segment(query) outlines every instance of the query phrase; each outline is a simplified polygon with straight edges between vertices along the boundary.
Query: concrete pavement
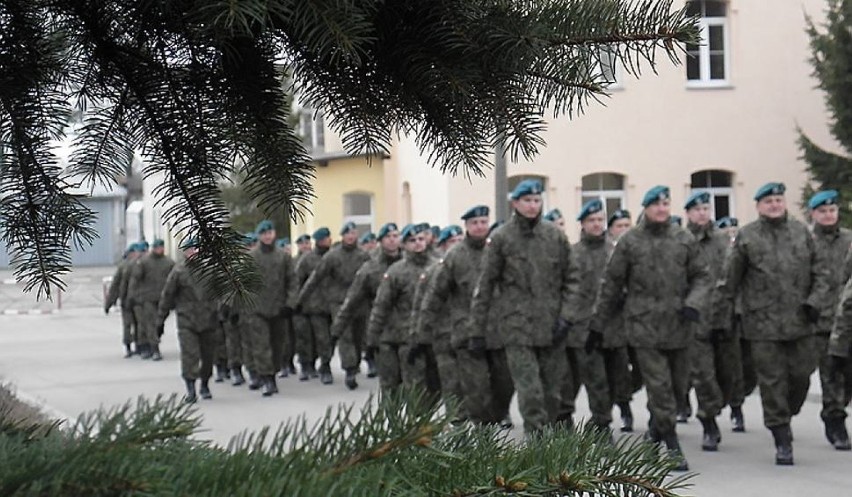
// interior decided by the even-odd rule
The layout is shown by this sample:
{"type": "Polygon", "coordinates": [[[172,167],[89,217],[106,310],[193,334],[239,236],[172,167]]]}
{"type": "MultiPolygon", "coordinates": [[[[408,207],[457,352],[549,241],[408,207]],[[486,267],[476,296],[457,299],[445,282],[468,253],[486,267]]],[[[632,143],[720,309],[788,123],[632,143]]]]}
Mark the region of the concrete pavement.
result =
{"type": "MultiPolygon", "coordinates": [[[[172,318],[167,324],[162,348],[165,358],[162,362],[143,361],[137,358],[123,359],[119,316],[114,312],[106,317],[100,309],[80,307],[43,315],[0,315],[0,380],[13,383],[23,396],[40,402],[52,413],[72,418],[98,407],[119,405],[140,396],[182,394],[176,336],[172,318]]],[[[719,453],[704,453],[700,450],[701,426],[695,419],[677,428],[692,470],[698,473],[689,494],[703,497],[758,496],[844,495],[852,489],[852,453],[838,453],[825,441],[819,416],[818,384],[812,384],[812,393],[801,414],[794,421],[796,467],[776,467],[773,463],[774,450],[771,435],[762,427],[759,397],[755,394],[747,400],[745,408],[747,433],[731,433],[726,411],[720,421],[724,438],[719,453]]],[[[280,395],[263,399],[259,393],[226,384],[212,384],[214,400],[199,402],[198,407],[203,419],[201,438],[224,444],[244,430],[257,430],[266,425],[274,426],[300,415],[305,415],[309,421],[319,419],[328,408],[341,404],[363,405],[377,386],[377,381],[360,377],[361,388],[353,392],[345,388],[338,365],[334,363],[335,385],[323,386],[316,380],[302,384],[295,378],[279,379],[280,395]]],[[[640,434],[647,422],[644,393],[640,393],[632,402],[640,434]]],[[[581,393],[577,417],[588,416],[587,401],[581,393]]],[[[521,425],[516,403],[513,407],[513,419],[521,425]]]]}

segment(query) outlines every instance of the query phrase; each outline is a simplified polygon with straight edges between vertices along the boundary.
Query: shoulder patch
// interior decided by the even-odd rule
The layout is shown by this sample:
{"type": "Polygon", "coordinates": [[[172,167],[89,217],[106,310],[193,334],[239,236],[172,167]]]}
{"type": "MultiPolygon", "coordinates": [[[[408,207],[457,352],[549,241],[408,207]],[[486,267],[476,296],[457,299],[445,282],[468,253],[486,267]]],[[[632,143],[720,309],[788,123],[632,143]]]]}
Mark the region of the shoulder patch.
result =
{"type": "Polygon", "coordinates": [[[422,281],[426,279],[426,273],[424,272],[425,273],[420,273],[419,278],[422,281]]]}
{"type": "Polygon", "coordinates": [[[492,238],[490,237],[489,236],[486,240],[486,245],[490,245],[492,242],[492,238]]]}
{"type": "Polygon", "coordinates": [[[389,280],[389,276],[387,272],[383,273],[383,279],[387,280],[388,278],[389,280]]]}

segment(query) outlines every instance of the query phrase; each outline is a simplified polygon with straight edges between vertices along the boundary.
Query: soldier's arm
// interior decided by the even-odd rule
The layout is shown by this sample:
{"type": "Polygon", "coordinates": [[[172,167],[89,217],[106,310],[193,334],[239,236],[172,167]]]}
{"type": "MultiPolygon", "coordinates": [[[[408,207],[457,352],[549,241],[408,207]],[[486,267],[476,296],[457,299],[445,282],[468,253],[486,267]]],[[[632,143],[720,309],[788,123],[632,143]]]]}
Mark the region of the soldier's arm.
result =
{"type": "Polygon", "coordinates": [[[485,248],[482,274],[478,278],[471,302],[471,322],[470,337],[484,338],[488,328],[488,318],[491,307],[491,303],[496,285],[504,269],[505,260],[502,251],[500,237],[491,240],[485,248]]]}
{"type": "Polygon", "coordinates": [[[122,285],[124,266],[120,264],[113,275],[107,294],[105,305],[107,309],[114,306],[120,295],[120,289],[122,285]]]}
{"type": "Polygon", "coordinates": [[[848,279],[844,287],[834,320],[833,326],[829,341],[829,354],[834,356],[845,357],[849,357],[850,353],[850,328],[852,328],[852,279],[848,279]]]}
{"type": "Polygon", "coordinates": [[[806,303],[816,309],[821,309],[824,302],[835,302],[834,298],[830,295],[830,280],[831,276],[830,261],[827,260],[826,254],[817,250],[812,237],[806,232],[806,239],[810,252],[811,287],[806,303]]]}
{"type": "Polygon", "coordinates": [[[179,272],[174,267],[170,272],[166,280],[166,282],[161,292],[158,304],[158,315],[162,320],[168,315],[171,310],[175,308],[176,304],[176,296],[178,291],[179,281],[179,272]]]}
{"type": "Polygon", "coordinates": [[[130,272],[130,279],[128,287],[128,295],[131,301],[136,298],[138,294],[140,285],[141,285],[144,277],[143,274],[143,266],[141,262],[138,261],[133,264],[132,270],[130,272]]]}
{"type": "Polygon", "coordinates": [[[710,313],[712,321],[710,323],[711,329],[730,329],[734,311],[733,300],[729,298],[725,290],[726,283],[725,278],[728,270],[727,266],[728,264],[727,251],[723,255],[722,267],[719,272],[718,278],[714,283],[715,287],[712,296],[712,308],[710,313]]]}
{"type": "Polygon", "coordinates": [[[595,310],[591,328],[597,331],[604,331],[606,322],[618,311],[623,299],[623,293],[626,286],[629,263],[628,240],[622,239],[615,247],[610,257],[603,275],[595,306],[595,310]]]}
{"type": "Polygon", "coordinates": [[[748,263],[748,259],[745,242],[742,235],[738,235],[728,254],[726,261],[725,281],[722,290],[726,298],[733,303],[739,291],[740,285],[745,274],[748,263]]]}
{"type": "Polygon", "coordinates": [[[431,275],[424,273],[419,278],[415,285],[415,289],[409,322],[409,342],[413,344],[427,343],[431,343],[431,327],[428,326],[430,322],[423,319],[422,310],[423,299],[428,287],[431,275]]]}
{"type": "Polygon", "coordinates": [[[424,328],[428,325],[437,321],[438,315],[449,297],[451,285],[452,266],[453,264],[451,256],[443,260],[435,267],[434,272],[429,279],[423,293],[422,302],[420,306],[419,320],[415,324],[415,333],[419,336],[426,333],[424,328]]]}
{"type": "Polygon", "coordinates": [[[385,273],[379,286],[372,308],[368,324],[367,333],[367,339],[368,345],[375,346],[379,345],[380,337],[386,325],[388,315],[390,314],[393,301],[394,284],[391,276],[385,273]]]}
{"type": "Polygon", "coordinates": [[[579,270],[579,266],[566,236],[559,235],[562,244],[560,265],[562,272],[561,302],[560,317],[569,322],[575,322],[577,316],[582,314],[579,306],[582,305],[580,293],[579,270]]]}
{"type": "Polygon", "coordinates": [[[326,255],[321,259],[319,263],[302,286],[300,291],[298,292],[297,303],[303,303],[315,290],[322,281],[329,270],[329,257],[326,255]]]}
{"type": "Polygon", "coordinates": [[[355,311],[365,300],[366,286],[369,273],[369,261],[364,263],[356,273],[354,280],[347,290],[345,298],[342,304],[338,310],[337,315],[333,317],[333,321],[331,331],[332,336],[340,337],[343,333],[347,324],[350,323],[355,311]]]}
{"type": "Polygon", "coordinates": [[[695,238],[690,238],[688,244],[687,277],[690,288],[684,303],[685,306],[694,308],[706,314],[712,310],[707,308],[712,290],[715,284],[711,276],[707,260],[702,253],[695,238]]]}
{"type": "Polygon", "coordinates": [[[289,254],[285,253],[283,259],[283,266],[285,286],[284,290],[286,296],[285,300],[286,304],[285,305],[292,308],[296,306],[296,300],[298,292],[298,285],[293,260],[289,254]]]}

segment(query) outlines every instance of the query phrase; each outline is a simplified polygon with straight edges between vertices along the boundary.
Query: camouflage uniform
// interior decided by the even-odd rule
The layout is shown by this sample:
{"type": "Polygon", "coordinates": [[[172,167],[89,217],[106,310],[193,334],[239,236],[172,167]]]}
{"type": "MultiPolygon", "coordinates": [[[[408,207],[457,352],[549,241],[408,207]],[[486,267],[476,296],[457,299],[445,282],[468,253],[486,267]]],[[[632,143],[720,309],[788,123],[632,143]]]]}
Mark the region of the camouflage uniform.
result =
{"type": "Polygon", "coordinates": [[[133,313],[132,307],[127,297],[130,278],[135,259],[126,259],[119,264],[113,276],[107,295],[107,300],[104,306],[107,310],[113,306],[120,300],[121,316],[122,317],[123,343],[129,349],[130,345],[136,341],[137,327],[133,313]]]}
{"type": "MultiPolygon", "coordinates": [[[[621,306],[619,306],[612,315],[608,316],[601,331],[605,337],[600,351],[603,356],[612,404],[618,405],[622,412],[622,416],[627,415],[632,419],[632,414],[629,407],[633,392],[641,387],[641,375],[636,364],[631,364],[625,329],[624,318],[621,306]],[[635,375],[637,379],[638,386],[633,386],[635,375]]],[[[618,242],[607,235],[606,242],[607,262],[618,242]]],[[[600,278],[603,274],[605,265],[601,269],[600,278]]],[[[633,429],[630,421],[627,430],[633,429]]]]}
{"type": "MultiPolygon", "coordinates": [[[[482,268],[485,240],[477,240],[467,237],[463,241],[452,247],[436,267],[424,295],[416,334],[424,333],[422,329],[432,323],[439,323],[442,316],[446,316],[447,322],[442,324],[450,334],[445,337],[440,335],[436,342],[439,347],[449,346],[455,359],[451,366],[442,365],[442,351],[436,350],[443,392],[457,395],[462,402],[462,414],[482,423],[497,423],[508,416],[509,405],[514,391],[504,349],[498,335],[492,332],[486,335],[486,350],[480,352],[467,349],[471,331],[467,325],[473,292],[482,268]],[[457,393],[452,391],[453,383],[448,387],[445,380],[449,374],[452,381],[458,382],[457,393]],[[450,366],[456,370],[447,373],[450,366]]],[[[494,330],[491,324],[488,330],[494,330]]]]}
{"type": "Polygon", "coordinates": [[[245,313],[240,311],[239,306],[222,304],[219,308],[220,321],[221,321],[225,336],[225,345],[228,367],[233,371],[240,371],[242,366],[246,366],[246,368],[253,370],[252,363],[250,355],[251,347],[249,340],[251,335],[246,328],[247,317],[245,313]]]}
{"type": "MultiPolygon", "coordinates": [[[[293,323],[296,330],[298,354],[303,369],[313,367],[315,361],[318,357],[322,364],[328,364],[333,354],[329,329],[329,321],[328,308],[320,292],[315,292],[302,298],[299,307],[299,312],[293,316],[293,323]]],[[[322,259],[329,251],[327,247],[317,246],[310,252],[305,254],[300,257],[295,269],[297,283],[302,290],[305,284],[310,278],[322,259]]]]}
{"type": "Polygon", "coordinates": [[[202,283],[198,281],[186,267],[183,262],[174,266],[166,281],[159,299],[158,310],[159,319],[163,321],[171,309],[175,309],[177,316],[178,338],[181,357],[181,373],[184,380],[210,379],[215,351],[214,332],[219,325],[218,320],[217,303],[206,294],[202,283]]]}
{"type": "Polygon", "coordinates": [[[780,219],[761,218],[745,226],[739,231],[728,262],[727,287],[730,296],[740,293],[742,300],[744,337],[749,340],[759,383],[765,427],[787,427],[792,416],[798,413],[806,398],[810,376],[815,367],[812,326],[806,314],[807,308],[820,309],[827,298],[827,273],[818,257],[812,236],[801,222],[786,216],[780,219]]]}
{"type": "Polygon", "coordinates": [[[844,420],[846,416],[845,408],[852,399],[852,353],[852,279],[848,279],[842,291],[829,340],[828,352],[830,356],[845,358],[845,367],[839,373],[842,379],[834,378],[837,391],[833,392],[832,398],[840,400],[840,410],[831,413],[844,420]]]}
{"type": "Polygon", "coordinates": [[[660,440],[675,436],[676,399],[684,397],[689,379],[687,348],[693,339],[683,310],[687,308],[701,311],[710,291],[711,283],[707,268],[694,238],[687,231],[667,223],[652,223],[644,220],[620,238],[606,268],[593,325],[593,329],[604,329],[604,321],[623,304],[626,334],[629,345],[634,348],[648,394],[648,408],[651,414],[649,433],[652,439],[660,440]]]}
{"type": "Polygon", "coordinates": [[[167,278],[175,263],[169,257],[150,252],[138,260],[132,270],[128,290],[128,294],[134,308],[138,329],[137,342],[142,345],[156,347],[160,341],[158,330],[158,316],[157,311],[159,298],[167,278]]]}
{"type": "MultiPolygon", "coordinates": [[[[327,306],[326,313],[331,317],[336,316],[339,309],[342,304],[359,268],[369,259],[369,254],[358,248],[357,244],[347,245],[341,243],[326,254],[303,286],[300,293],[300,300],[315,294],[321,295],[327,306]]],[[[347,332],[340,336],[339,346],[341,357],[342,366],[345,371],[350,372],[357,370],[359,366],[363,344],[367,316],[363,314],[356,314],[346,323],[348,327],[347,332]]]]}
{"type": "Polygon", "coordinates": [[[511,220],[493,233],[485,250],[482,273],[474,292],[471,308],[472,329],[470,337],[486,337],[496,331],[505,347],[508,366],[517,392],[526,432],[533,433],[556,421],[561,401],[561,388],[566,369],[564,343],[554,343],[554,332],[559,320],[570,322],[569,300],[577,285],[576,274],[571,255],[571,246],[564,234],[551,223],[542,222],[540,217],[530,220],[515,213],[511,220]],[[497,330],[488,330],[492,313],[501,325],[497,330]]]}

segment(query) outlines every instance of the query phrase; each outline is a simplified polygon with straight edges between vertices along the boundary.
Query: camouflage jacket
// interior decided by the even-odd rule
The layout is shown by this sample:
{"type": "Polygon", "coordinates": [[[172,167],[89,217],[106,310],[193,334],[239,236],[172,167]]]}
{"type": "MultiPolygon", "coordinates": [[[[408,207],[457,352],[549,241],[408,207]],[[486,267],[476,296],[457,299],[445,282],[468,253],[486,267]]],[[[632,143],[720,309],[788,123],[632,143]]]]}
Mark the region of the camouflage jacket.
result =
{"type": "Polygon", "coordinates": [[[367,343],[374,346],[380,343],[407,343],[410,336],[409,328],[413,305],[415,288],[418,280],[425,277],[425,273],[432,263],[436,262],[428,252],[418,254],[406,253],[403,259],[391,265],[382,277],[370,315],[367,332],[367,343]]]}
{"type": "Polygon", "coordinates": [[[351,322],[356,316],[363,315],[369,316],[375,298],[383,276],[390,266],[403,258],[401,251],[394,254],[388,254],[381,250],[377,250],[368,261],[364,262],[357,272],[354,280],[347,291],[346,297],[334,319],[331,331],[332,335],[338,337],[342,334],[347,324],[351,322]]]}
{"type": "MultiPolygon", "coordinates": [[[[314,273],[324,256],[328,254],[329,250],[328,248],[316,246],[312,251],[301,256],[295,268],[297,283],[299,288],[303,289],[306,283],[314,273]]],[[[302,313],[311,315],[324,314],[328,313],[328,305],[324,300],[321,292],[312,292],[310,295],[304,296],[299,301],[302,313]]],[[[299,296],[303,295],[300,289],[299,296]]]]}
{"type": "Polygon", "coordinates": [[[139,259],[132,269],[127,295],[133,306],[145,303],[155,303],[159,300],[163,287],[170,272],[175,264],[173,260],[164,255],[158,255],[150,252],[139,259]]]}
{"type": "MultiPolygon", "coordinates": [[[[626,292],[622,289],[621,297],[616,303],[615,307],[607,318],[600,324],[602,333],[604,334],[603,348],[607,349],[618,348],[627,346],[627,338],[625,328],[623,312],[623,308],[626,292]]],[[[607,234],[605,242],[607,262],[608,262],[617,244],[617,240],[607,234]]],[[[601,271],[598,290],[598,296],[600,291],[600,285],[603,280],[603,276],[605,269],[605,264],[601,271]]],[[[597,298],[595,302],[595,308],[597,305],[597,298]]]]}
{"type": "Polygon", "coordinates": [[[290,255],[277,247],[264,245],[260,243],[249,252],[255,263],[262,282],[250,312],[254,314],[269,318],[280,315],[286,307],[293,307],[297,288],[295,273],[290,255]]]}
{"type": "Polygon", "coordinates": [[[218,327],[218,302],[214,299],[207,295],[202,283],[194,276],[183,262],[175,265],[169,274],[160,296],[158,306],[158,313],[161,319],[165,318],[172,309],[176,310],[178,328],[191,330],[197,332],[212,331],[218,327]]]}
{"type": "Polygon", "coordinates": [[[805,304],[821,309],[828,298],[828,275],[824,262],[820,260],[811,234],[805,225],[794,219],[785,217],[777,220],[761,218],[743,227],[738,234],[729,256],[726,289],[729,299],[739,293],[742,300],[744,338],[751,340],[791,340],[812,334],[812,327],[802,309],[805,304]]]}
{"type": "Polygon", "coordinates": [[[711,281],[711,286],[707,301],[704,306],[707,318],[698,323],[691,324],[696,338],[704,340],[709,339],[711,330],[730,330],[733,314],[733,306],[723,290],[726,266],[726,260],[730,245],[730,238],[723,232],[715,228],[712,222],[705,226],[699,226],[689,223],[688,228],[697,241],[699,249],[708,269],[711,281]]]}
{"type": "Polygon", "coordinates": [[[705,320],[705,304],[711,288],[711,278],[695,238],[682,228],[666,223],[651,223],[643,221],[622,236],[616,245],[605,271],[595,316],[595,328],[600,330],[607,317],[618,311],[622,301],[627,342],[632,346],[665,349],[685,348],[693,339],[690,328],[680,313],[684,307],[692,307],[699,311],[705,320]]]}
{"type": "Polygon", "coordinates": [[[510,221],[492,233],[485,249],[481,275],[474,291],[471,306],[471,337],[487,337],[489,329],[489,316],[493,314],[500,324],[498,330],[502,344],[508,346],[551,346],[553,342],[553,329],[559,317],[570,321],[571,300],[577,289],[577,276],[571,254],[571,246],[563,232],[551,223],[540,222],[541,217],[531,220],[515,214],[510,221]]]}
{"type": "Polygon", "coordinates": [[[600,287],[602,275],[607,262],[608,251],[605,235],[595,237],[581,232],[581,240],[572,245],[572,252],[578,273],[578,286],[576,298],[572,299],[573,304],[569,314],[573,327],[569,333],[565,346],[577,348],[584,347],[587,339],[596,300],[600,287]]]}
{"type": "Polygon", "coordinates": [[[825,228],[816,224],[813,228],[814,243],[820,260],[825,261],[829,264],[839,261],[844,261],[844,267],[828,271],[828,297],[820,309],[821,315],[814,331],[819,334],[827,334],[831,332],[836,311],[846,282],[850,275],[850,245],[852,245],[852,231],[838,226],[825,228]]]}
{"type": "Polygon", "coordinates": [[[358,248],[356,244],[349,246],[340,244],[329,251],[321,260],[301,289],[299,296],[299,302],[313,294],[321,294],[327,306],[327,311],[330,315],[335,312],[343,302],[359,268],[369,259],[369,254],[358,248]]]}
{"type": "Polygon", "coordinates": [[[105,303],[106,308],[112,307],[116,302],[120,300],[122,309],[126,309],[130,308],[130,304],[127,298],[127,294],[131,273],[135,259],[126,259],[119,264],[112,278],[107,294],[107,299],[105,303]]]}

